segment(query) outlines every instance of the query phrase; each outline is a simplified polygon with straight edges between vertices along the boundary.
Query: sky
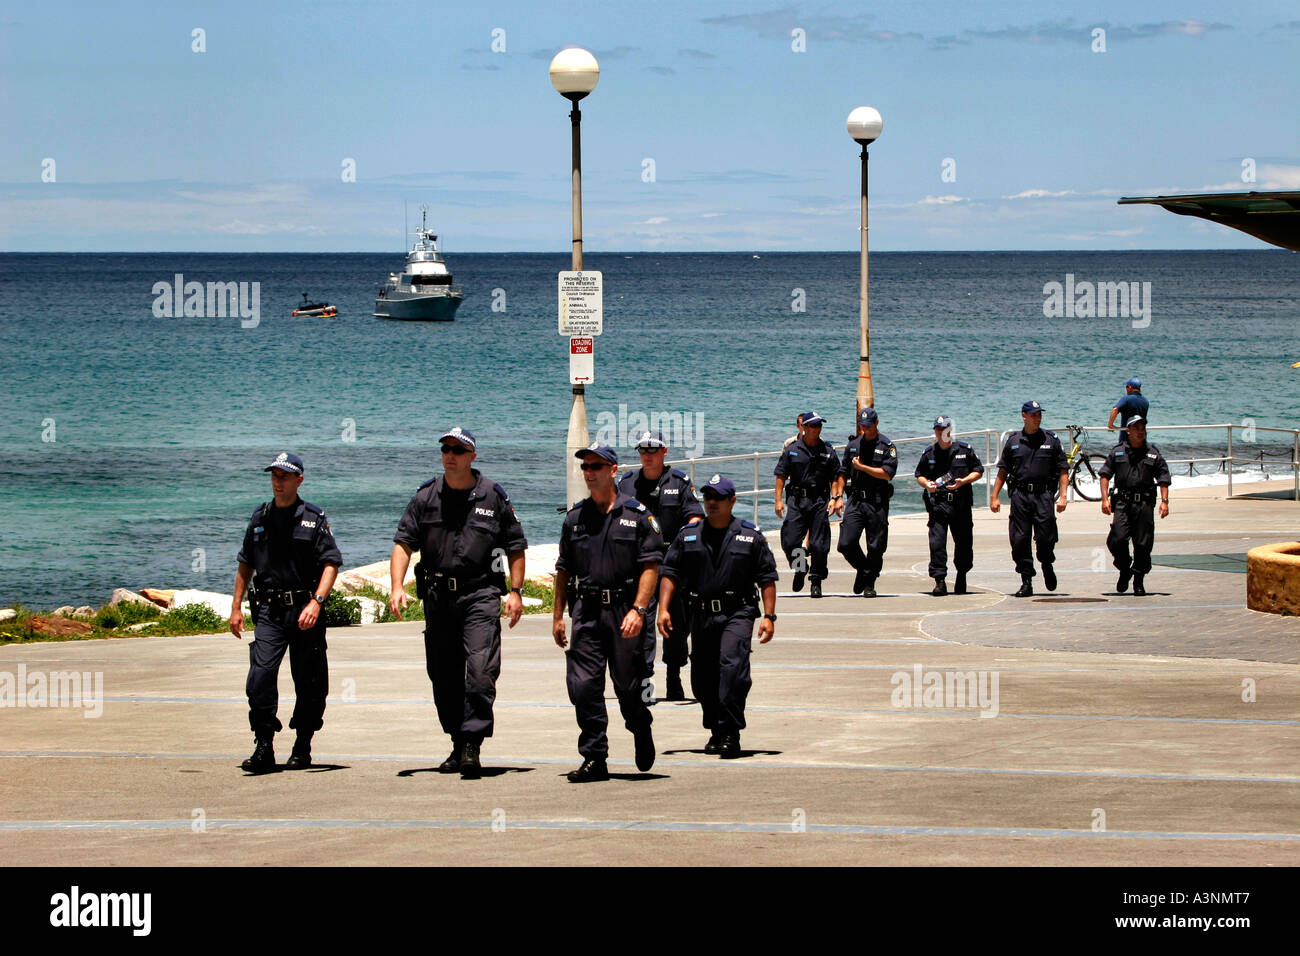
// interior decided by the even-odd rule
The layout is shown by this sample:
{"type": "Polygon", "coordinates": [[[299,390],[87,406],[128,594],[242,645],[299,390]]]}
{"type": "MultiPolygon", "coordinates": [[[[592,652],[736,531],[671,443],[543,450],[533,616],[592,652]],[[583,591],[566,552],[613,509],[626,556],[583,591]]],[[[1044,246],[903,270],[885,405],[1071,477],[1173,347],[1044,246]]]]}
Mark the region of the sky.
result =
{"type": "Polygon", "coordinates": [[[883,133],[870,150],[870,238],[872,251],[1268,248],[1245,234],[1147,206],[1116,206],[1118,197],[1247,189],[1300,189],[1300,9],[1292,2],[833,3],[749,2],[360,2],[5,2],[0,17],[0,251],[393,251],[403,249],[404,213],[426,203],[445,252],[567,251],[570,234],[570,106],[548,82],[548,61],[564,46],[584,46],[600,61],[600,83],[582,105],[584,247],[591,251],[857,250],[860,151],[844,128],[850,110],[868,104],[884,116],[883,133]]]}

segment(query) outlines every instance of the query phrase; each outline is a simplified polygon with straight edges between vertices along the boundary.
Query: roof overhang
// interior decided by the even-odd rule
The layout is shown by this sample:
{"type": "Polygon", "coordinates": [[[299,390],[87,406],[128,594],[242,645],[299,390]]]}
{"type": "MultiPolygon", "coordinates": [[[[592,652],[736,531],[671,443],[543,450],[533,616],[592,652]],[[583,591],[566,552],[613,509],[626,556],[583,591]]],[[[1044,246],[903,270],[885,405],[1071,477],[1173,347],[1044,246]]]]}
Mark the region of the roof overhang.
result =
{"type": "Polygon", "coordinates": [[[1250,192],[1214,193],[1148,197],[1125,197],[1118,200],[1119,204],[1158,204],[1173,213],[1198,217],[1236,229],[1279,247],[1300,251],[1300,191],[1250,192]]]}

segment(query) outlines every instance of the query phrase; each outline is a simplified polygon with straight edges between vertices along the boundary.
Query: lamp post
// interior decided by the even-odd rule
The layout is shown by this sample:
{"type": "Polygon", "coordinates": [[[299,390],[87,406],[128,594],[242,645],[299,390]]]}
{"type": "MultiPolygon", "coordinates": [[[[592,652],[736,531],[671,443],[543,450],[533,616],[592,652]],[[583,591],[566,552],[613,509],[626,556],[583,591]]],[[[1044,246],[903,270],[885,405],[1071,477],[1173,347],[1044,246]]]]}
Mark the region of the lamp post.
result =
{"type": "MultiPolygon", "coordinates": [[[[555,55],[549,67],[550,81],[557,91],[572,102],[571,118],[572,188],[572,271],[583,270],[582,243],[581,164],[580,129],[581,115],[578,103],[596,87],[599,77],[599,68],[595,57],[584,48],[566,48],[555,55]]],[[[573,388],[566,449],[567,467],[566,496],[568,505],[572,506],[587,496],[576,451],[588,445],[588,428],[584,384],[574,384],[573,388]]]]}
{"type": "Polygon", "coordinates": [[[860,262],[860,363],[856,405],[859,413],[864,407],[874,407],[874,389],[870,372],[869,349],[868,244],[868,146],[878,138],[882,130],[883,121],[879,112],[872,107],[864,106],[853,109],[847,119],[846,126],[850,137],[861,146],[860,262]]]}

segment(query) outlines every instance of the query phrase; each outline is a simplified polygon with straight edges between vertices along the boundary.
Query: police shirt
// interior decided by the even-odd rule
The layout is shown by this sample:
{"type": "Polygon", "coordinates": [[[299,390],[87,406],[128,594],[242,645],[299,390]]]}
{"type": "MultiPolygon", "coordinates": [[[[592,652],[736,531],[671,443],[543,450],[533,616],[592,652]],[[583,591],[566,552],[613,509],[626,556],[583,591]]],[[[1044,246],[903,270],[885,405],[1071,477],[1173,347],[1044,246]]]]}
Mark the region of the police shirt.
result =
{"type": "MultiPolygon", "coordinates": [[[[914,473],[915,477],[928,479],[947,485],[972,473],[984,474],[984,467],[970,445],[960,440],[954,440],[946,450],[937,441],[926,447],[922,453],[914,473]]],[[[955,503],[969,507],[973,502],[972,486],[968,484],[957,489],[955,503]]]]}
{"type": "Polygon", "coordinates": [[[719,545],[709,548],[705,533],[714,530],[707,521],[683,528],[671,545],[661,567],[662,576],[673,580],[688,593],[704,597],[719,597],[729,592],[748,597],[754,587],[779,580],[774,557],[765,537],[756,524],[734,517],[725,529],[717,529],[722,535],[719,545]]]}
{"type": "Polygon", "coordinates": [[[314,590],[319,583],[323,569],[326,565],[341,566],[342,558],[323,511],[312,504],[299,499],[293,505],[285,508],[275,507],[273,500],[260,505],[251,516],[237,561],[252,567],[255,573],[254,586],[259,590],[314,590]]]}
{"type": "Polygon", "coordinates": [[[896,448],[889,438],[878,431],[876,439],[868,439],[861,434],[851,438],[845,448],[840,466],[840,474],[846,476],[846,492],[856,491],[888,494],[892,486],[891,482],[870,475],[852,466],[853,459],[859,459],[863,464],[883,469],[891,478],[897,473],[898,461],[896,448]]]}
{"type": "Polygon", "coordinates": [[[1067,468],[1066,453],[1060,441],[1053,432],[1040,428],[1033,434],[1027,434],[1022,430],[1013,431],[1008,437],[996,466],[1005,470],[1010,481],[1014,484],[1025,482],[1047,482],[1054,489],[1060,473],[1067,468]]]}
{"type": "Polygon", "coordinates": [[[472,469],[476,482],[472,489],[459,491],[446,486],[444,475],[420,485],[401,518],[393,541],[420,552],[420,562],[427,570],[455,575],[462,574],[482,575],[493,571],[494,551],[499,550],[508,555],[523,551],[528,547],[525,535],[504,489],[472,469]]]}
{"type": "Polygon", "coordinates": [[[1156,485],[1168,487],[1172,482],[1167,463],[1156,446],[1149,443],[1134,448],[1122,443],[1112,449],[1098,472],[1099,476],[1112,478],[1112,485],[1116,490],[1128,492],[1145,492],[1154,497],[1156,485]]]}
{"type": "Polygon", "coordinates": [[[840,472],[840,462],[831,443],[821,440],[815,449],[806,444],[804,439],[800,439],[787,446],[778,458],[774,471],[774,476],[787,478],[786,486],[787,492],[797,489],[812,493],[815,498],[829,498],[832,482],[840,472]]]}
{"type": "Polygon", "coordinates": [[[618,491],[641,502],[657,518],[663,539],[667,542],[672,541],[684,523],[692,517],[704,515],[704,510],[697,497],[689,477],[683,472],[674,468],[666,468],[657,480],[646,479],[643,469],[626,472],[618,482],[618,491]]]}
{"type": "Polygon", "coordinates": [[[621,589],[635,582],[641,572],[641,564],[651,562],[658,564],[664,556],[665,546],[657,521],[641,502],[618,492],[613,509],[607,512],[590,498],[584,499],[567,512],[563,521],[556,571],[567,571],[575,583],[613,589],[621,589]]]}

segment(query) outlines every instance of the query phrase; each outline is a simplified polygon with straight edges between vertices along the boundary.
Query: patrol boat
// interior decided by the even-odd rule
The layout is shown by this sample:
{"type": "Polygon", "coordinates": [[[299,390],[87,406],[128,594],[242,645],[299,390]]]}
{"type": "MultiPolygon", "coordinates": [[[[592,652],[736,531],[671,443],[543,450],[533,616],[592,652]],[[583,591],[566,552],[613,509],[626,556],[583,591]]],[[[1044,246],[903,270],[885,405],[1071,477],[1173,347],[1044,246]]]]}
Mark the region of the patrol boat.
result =
{"type": "Polygon", "coordinates": [[[426,227],[427,209],[422,211],[422,224],[417,234],[417,239],[407,257],[404,272],[392,273],[376,299],[374,316],[384,318],[420,321],[452,321],[464,295],[463,288],[452,285],[452,275],[437,247],[437,236],[426,227]]]}

